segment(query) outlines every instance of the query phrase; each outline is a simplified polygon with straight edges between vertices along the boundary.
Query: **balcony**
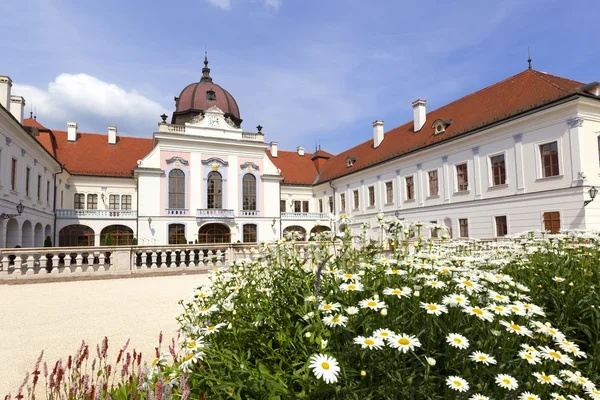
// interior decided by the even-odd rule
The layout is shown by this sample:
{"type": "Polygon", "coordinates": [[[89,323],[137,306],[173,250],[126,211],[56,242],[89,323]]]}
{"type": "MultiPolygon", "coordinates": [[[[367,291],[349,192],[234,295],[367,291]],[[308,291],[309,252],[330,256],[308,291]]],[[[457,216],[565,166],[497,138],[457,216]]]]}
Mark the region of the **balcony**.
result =
{"type": "Polygon", "coordinates": [[[57,209],[55,213],[57,219],[69,219],[67,218],[76,219],[135,219],[137,216],[137,210],[99,210],[77,209],[57,209]]]}
{"type": "Polygon", "coordinates": [[[234,210],[230,209],[197,209],[197,213],[196,216],[197,220],[231,220],[235,218],[234,210]]]}
{"type": "Polygon", "coordinates": [[[284,220],[328,220],[329,216],[329,213],[309,212],[281,212],[281,219],[284,220]]]}
{"type": "Polygon", "coordinates": [[[170,216],[183,216],[188,215],[188,209],[166,209],[166,214],[170,216]]]}
{"type": "Polygon", "coordinates": [[[185,133],[185,126],[179,125],[175,125],[164,123],[160,123],[158,124],[159,128],[159,132],[180,133],[185,133]]]}
{"type": "Polygon", "coordinates": [[[240,216],[245,217],[256,217],[260,216],[260,211],[256,210],[241,210],[240,212],[240,216]]]}

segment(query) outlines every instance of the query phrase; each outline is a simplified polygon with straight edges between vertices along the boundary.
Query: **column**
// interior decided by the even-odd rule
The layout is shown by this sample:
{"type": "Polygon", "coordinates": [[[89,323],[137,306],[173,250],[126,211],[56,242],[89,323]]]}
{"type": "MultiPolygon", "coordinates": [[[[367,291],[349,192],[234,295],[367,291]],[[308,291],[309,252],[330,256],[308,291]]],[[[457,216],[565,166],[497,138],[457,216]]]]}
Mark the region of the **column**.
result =
{"type": "MultiPolygon", "coordinates": [[[[583,142],[581,139],[584,133],[582,128],[584,120],[582,117],[575,117],[567,121],[569,125],[569,138],[570,146],[571,168],[571,177],[572,181],[571,186],[578,186],[581,184],[579,179],[579,173],[583,171],[583,155],[586,151],[583,147],[583,142]]],[[[567,169],[559,166],[561,174],[562,172],[567,169]]],[[[559,149],[560,152],[563,149],[559,149]]]]}
{"type": "Polygon", "coordinates": [[[442,181],[443,201],[445,204],[450,203],[451,188],[450,183],[450,178],[448,162],[448,156],[443,156],[442,159],[443,164],[442,169],[443,180],[442,181]]]}
{"type": "Polygon", "coordinates": [[[402,209],[403,200],[402,183],[401,171],[402,170],[398,169],[394,172],[396,172],[396,177],[394,181],[395,186],[395,190],[394,190],[396,208],[398,210],[402,209]]]}
{"type": "Polygon", "coordinates": [[[415,195],[418,195],[418,200],[419,206],[423,206],[424,205],[425,193],[423,189],[425,188],[425,184],[423,183],[423,179],[422,164],[420,163],[418,164],[417,165],[417,172],[415,182],[416,187],[415,188],[415,195]]]}
{"type": "Polygon", "coordinates": [[[481,173],[481,164],[479,154],[479,146],[477,146],[472,148],[473,156],[474,172],[473,183],[474,185],[475,199],[479,199],[483,198],[482,192],[481,173]]]}
{"type": "Polygon", "coordinates": [[[522,134],[516,134],[513,136],[515,144],[514,148],[515,150],[515,165],[516,181],[517,185],[516,190],[516,194],[520,194],[525,193],[524,180],[523,155],[522,134]]]}

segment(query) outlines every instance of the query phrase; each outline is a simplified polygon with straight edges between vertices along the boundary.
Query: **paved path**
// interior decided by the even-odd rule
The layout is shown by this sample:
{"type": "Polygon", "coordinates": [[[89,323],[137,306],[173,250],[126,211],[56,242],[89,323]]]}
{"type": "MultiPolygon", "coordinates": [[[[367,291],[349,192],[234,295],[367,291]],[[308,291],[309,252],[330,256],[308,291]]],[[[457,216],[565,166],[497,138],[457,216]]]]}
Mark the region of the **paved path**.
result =
{"type": "Polygon", "coordinates": [[[208,282],[206,275],[181,275],[177,276],[155,277],[14,285],[0,285],[0,400],[10,390],[14,393],[22,381],[27,371],[31,371],[41,350],[45,351],[44,359],[50,364],[75,352],[83,339],[94,348],[107,335],[109,339],[109,348],[115,349],[123,346],[127,339],[131,339],[129,349],[141,350],[147,359],[151,357],[158,342],[158,334],[162,329],[166,340],[170,340],[177,325],[175,318],[182,310],[177,300],[187,297],[193,293],[193,289],[208,282]]]}

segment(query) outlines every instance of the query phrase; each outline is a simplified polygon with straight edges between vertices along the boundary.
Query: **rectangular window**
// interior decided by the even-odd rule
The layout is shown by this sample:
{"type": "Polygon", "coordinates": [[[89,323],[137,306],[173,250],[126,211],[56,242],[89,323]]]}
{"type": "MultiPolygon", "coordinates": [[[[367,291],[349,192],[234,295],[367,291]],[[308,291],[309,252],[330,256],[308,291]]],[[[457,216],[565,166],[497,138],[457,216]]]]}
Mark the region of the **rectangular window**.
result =
{"type": "Polygon", "coordinates": [[[303,201],[302,204],[302,211],[306,213],[310,212],[309,211],[309,201],[303,201]]]}
{"type": "Polygon", "coordinates": [[[370,186],[368,187],[369,201],[369,207],[374,207],[375,205],[375,190],[374,186],[370,186]]]}
{"type": "MultiPolygon", "coordinates": [[[[86,195],[78,193],[74,194],[74,209],[85,209],[85,196],[86,195]]],[[[63,193],[61,190],[61,208],[62,206],[62,197],[63,193]]]]}
{"type": "Polygon", "coordinates": [[[506,216],[497,216],[496,218],[495,216],[496,228],[496,236],[501,237],[506,235],[507,233],[507,220],[506,216]]]}
{"type": "Polygon", "coordinates": [[[552,234],[559,233],[560,229],[560,212],[544,212],[543,217],[544,229],[552,234]]]}
{"type": "Polygon", "coordinates": [[[122,196],[121,197],[121,210],[131,210],[132,204],[132,196],[130,195],[124,195],[122,196]]]}
{"type": "Polygon", "coordinates": [[[42,179],[41,175],[38,175],[37,186],[37,200],[40,201],[41,201],[41,187],[42,189],[41,182],[42,179]]]}
{"type": "Polygon", "coordinates": [[[505,158],[503,154],[495,156],[491,157],[492,173],[492,181],[494,186],[506,184],[505,158]]]}
{"type": "Polygon", "coordinates": [[[257,225],[253,224],[245,224],[243,227],[243,242],[246,243],[253,243],[257,242],[257,225]]]}
{"type": "Polygon", "coordinates": [[[17,159],[13,158],[12,160],[11,169],[11,189],[12,191],[16,191],[16,185],[17,165],[17,159]]]}
{"type": "Polygon", "coordinates": [[[26,196],[30,197],[30,174],[31,170],[28,166],[26,169],[26,177],[25,188],[25,192],[26,196]]]}
{"type": "Polygon", "coordinates": [[[98,195],[96,194],[88,194],[87,197],[87,209],[90,210],[95,210],[97,209],[98,199],[98,195]]]}
{"type": "Polygon", "coordinates": [[[294,201],[294,212],[301,212],[302,202],[300,201],[294,201]]]}
{"type": "Polygon", "coordinates": [[[168,228],[169,238],[169,244],[186,244],[185,231],[185,224],[170,224],[168,228]]]}
{"type": "Polygon", "coordinates": [[[391,181],[387,182],[386,183],[386,204],[393,204],[393,182],[391,181]]]}
{"type": "Polygon", "coordinates": [[[467,165],[468,164],[464,163],[456,166],[457,182],[457,190],[460,192],[469,190],[468,189],[468,178],[467,165]]]}
{"type": "Polygon", "coordinates": [[[468,221],[465,217],[464,219],[459,219],[459,231],[460,237],[469,237],[468,228],[468,221]]]}
{"type": "Polygon", "coordinates": [[[354,209],[358,209],[360,205],[359,202],[359,194],[358,190],[354,190],[353,193],[353,195],[354,209]]]}
{"type": "Polygon", "coordinates": [[[540,146],[540,150],[542,166],[542,173],[543,177],[548,177],[555,176],[559,175],[558,154],[558,150],[557,141],[541,145],[540,146]]]}
{"type": "Polygon", "coordinates": [[[280,200],[280,212],[286,212],[286,200],[280,200]]]}
{"type": "Polygon", "coordinates": [[[109,196],[109,209],[112,210],[118,210],[120,206],[120,197],[121,196],[112,194],[110,195],[109,196]]]}
{"type": "Polygon", "coordinates": [[[409,200],[413,200],[414,198],[414,181],[412,176],[405,178],[406,186],[406,199],[409,200]]]}
{"type": "Polygon", "coordinates": [[[46,203],[50,204],[49,203],[50,186],[50,181],[47,181],[46,188],[46,203]]]}
{"type": "Polygon", "coordinates": [[[333,213],[334,207],[333,196],[329,196],[329,212],[332,213],[333,213]]]}
{"type": "Polygon", "coordinates": [[[319,199],[318,204],[319,208],[319,212],[322,213],[323,213],[323,200],[321,199],[319,199]]]}
{"type": "Polygon", "coordinates": [[[434,171],[430,171],[428,172],[429,184],[429,195],[432,196],[438,196],[439,192],[438,177],[438,172],[439,171],[435,170],[434,171]]]}
{"type": "Polygon", "coordinates": [[[342,212],[344,212],[346,211],[346,207],[345,194],[343,193],[341,194],[340,195],[340,208],[342,212]]]}

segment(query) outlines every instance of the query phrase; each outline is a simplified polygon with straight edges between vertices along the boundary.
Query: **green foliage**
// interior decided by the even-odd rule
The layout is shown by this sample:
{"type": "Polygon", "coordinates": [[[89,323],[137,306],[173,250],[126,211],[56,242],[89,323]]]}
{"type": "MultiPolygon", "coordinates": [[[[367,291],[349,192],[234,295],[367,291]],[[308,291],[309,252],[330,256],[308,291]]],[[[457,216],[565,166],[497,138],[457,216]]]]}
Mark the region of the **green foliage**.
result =
{"type": "Polygon", "coordinates": [[[52,247],[52,240],[50,236],[46,236],[44,243],[44,247],[52,247]]]}
{"type": "Polygon", "coordinates": [[[104,240],[106,246],[112,246],[114,243],[114,238],[112,234],[110,233],[108,233],[105,238],[105,242],[104,240]]]}

